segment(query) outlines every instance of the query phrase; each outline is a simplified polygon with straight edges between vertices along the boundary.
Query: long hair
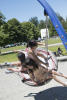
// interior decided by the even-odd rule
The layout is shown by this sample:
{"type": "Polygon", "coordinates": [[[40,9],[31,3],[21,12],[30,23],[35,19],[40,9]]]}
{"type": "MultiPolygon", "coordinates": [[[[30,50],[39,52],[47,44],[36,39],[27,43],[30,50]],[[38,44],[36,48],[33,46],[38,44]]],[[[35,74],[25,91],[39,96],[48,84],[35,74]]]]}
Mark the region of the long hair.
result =
{"type": "Polygon", "coordinates": [[[26,62],[25,61],[25,54],[21,52],[19,53],[18,54],[18,58],[21,62],[22,63],[26,62]]]}
{"type": "Polygon", "coordinates": [[[27,58],[25,62],[27,66],[28,65],[29,66],[33,66],[33,68],[34,70],[38,68],[38,66],[34,60],[30,58],[27,58]]]}

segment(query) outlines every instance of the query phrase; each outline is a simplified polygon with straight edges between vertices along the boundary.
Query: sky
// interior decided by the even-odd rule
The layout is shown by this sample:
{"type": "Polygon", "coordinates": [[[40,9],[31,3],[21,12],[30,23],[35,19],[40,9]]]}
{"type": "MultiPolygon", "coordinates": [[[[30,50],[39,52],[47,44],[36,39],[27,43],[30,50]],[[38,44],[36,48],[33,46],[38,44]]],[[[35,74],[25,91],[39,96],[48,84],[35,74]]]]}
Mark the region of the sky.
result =
{"type": "MultiPolygon", "coordinates": [[[[44,9],[43,8],[37,0],[0,0],[0,10],[4,15],[6,17],[6,21],[11,20],[9,19],[15,18],[19,21],[22,22],[27,21],[31,18],[36,16],[37,18],[38,16],[38,20],[44,20],[45,18],[43,13],[44,9]]],[[[54,11],[58,13],[65,19],[67,16],[67,0],[46,0],[54,11]]]]}

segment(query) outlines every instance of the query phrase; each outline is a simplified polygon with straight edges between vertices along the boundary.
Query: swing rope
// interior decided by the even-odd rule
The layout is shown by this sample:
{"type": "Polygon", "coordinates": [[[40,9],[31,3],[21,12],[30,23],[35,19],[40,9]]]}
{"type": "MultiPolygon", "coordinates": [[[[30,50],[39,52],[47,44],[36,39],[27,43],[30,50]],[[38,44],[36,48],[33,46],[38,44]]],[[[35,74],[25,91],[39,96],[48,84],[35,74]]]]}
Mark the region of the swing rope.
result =
{"type": "Polygon", "coordinates": [[[47,55],[47,64],[48,62],[48,33],[47,28],[48,30],[47,26],[48,20],[48,16],[46,14],[46,37],[45,44],[47,55]]]}

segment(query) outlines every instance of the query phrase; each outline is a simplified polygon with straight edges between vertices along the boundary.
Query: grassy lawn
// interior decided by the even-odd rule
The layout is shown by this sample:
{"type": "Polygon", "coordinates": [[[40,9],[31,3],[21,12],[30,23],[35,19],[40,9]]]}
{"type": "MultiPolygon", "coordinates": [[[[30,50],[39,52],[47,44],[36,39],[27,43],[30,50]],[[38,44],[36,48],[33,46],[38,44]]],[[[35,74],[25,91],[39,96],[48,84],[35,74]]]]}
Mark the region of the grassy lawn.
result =
{"type": "Polygon", "coordinates": [[[48,44],[50,44],[61,43],[61,41],[59,37],[57,38],[52,38],[48,39],[48,44]]]}
{"type": "MultiPolygon", "coordinates": [[[[1,49],[1,52],[5,52],[9,51],[18,50],[25,49],[26,46],[16,46],[14,47],[1,49]]],[[[49,39],[48,40],[48,44],[50,44],[61,43],[61,42],[60,38],[51,38],[49,39]]]]}
{"type": "Polygon", "coordinates": [[[26,46],[17,46],[8,48],[1,49],[2,54],[4,52],[16,50],[20,50],[25,49],[26,46]]]}
{"type": "MultiPolygon", "coordinates": [[[[0,63],[6,62],[10,62],[17,61],[18,60],[17,55],[17,53],[11,53],[13,54],[0,55],[0,63]]],[[[26,46],[16,46],[14,47],[2,49],[1,50],[2,54],[4,52],[16,50],[21,50],[26,48],[26,46]]],[[[61,42],[60,38],[52,38],[54,39],[50,39],[48,40],[48,44],[50,44],[61,43],[61,42]]],[[[53,52],[57,52],[57,49],[59,46],[55,46],[51,47],[49,47],[47,48],[53,52]]],[[[63,45],[60,45],[61,50],[62,49],[64,55],[67,55],[67,53],[63,45]]]]}
{"type": "Polygon", "coordinates": [[[17,61],[18,60],[17,55],[17,53],[12,53],[12,54],[0,55],[0,63],[6,62],[10,62],[17,61]]]}
{"type": "Polygon", "coordinates": [[[65,48],[62,44],[61,46],[58,46],[48,47],[49,50],[53,52],[57,52],[57,48],[60,47],[63,52],[62,53],[63,55],[67,55],[67,53],[65,48]]]}
{"type": "MultiPolygon", "coordinates": [[[[6,62],[10,62],[17,61],[18,60],[17,55],[17,53],[12,53],[10,54],[0,55],[0,63],[6,62]]],[[[22,50],[26,48],[26,46],[16,46],[14,47],[13,47],[1,49],[1,53],[9,51],[18,50],[22,50]]]]}

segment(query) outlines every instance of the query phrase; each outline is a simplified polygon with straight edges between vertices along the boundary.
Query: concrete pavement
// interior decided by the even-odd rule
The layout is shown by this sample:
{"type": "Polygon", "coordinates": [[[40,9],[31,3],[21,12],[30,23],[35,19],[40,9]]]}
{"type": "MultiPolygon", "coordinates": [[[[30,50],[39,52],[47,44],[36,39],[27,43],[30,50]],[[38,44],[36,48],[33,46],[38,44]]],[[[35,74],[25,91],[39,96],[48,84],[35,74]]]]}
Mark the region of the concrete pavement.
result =
{"type": "MultiPolygon", "coordinates": [[[[0,69],[0,100],[67,100],[67,87],[63,87],[58,83],[53,80],[51,80],[48,84],[38,87],[33,87],[26,85],[25,84],[21,82],[21,79],[17,74],[13,73],[7,74],[5,73],[6,69],[7,68],[2,68],[4,69],[0,69]]],[[[59,62],[58,65],[58,71],[63,72],[66,76],[67,74],[67,62],[65,61],[63,62],[59,62]]],[[[67,80],[63,78],[59,78],[61,77],[58,78],[65,82],[67,82],[67,80]]]]}

